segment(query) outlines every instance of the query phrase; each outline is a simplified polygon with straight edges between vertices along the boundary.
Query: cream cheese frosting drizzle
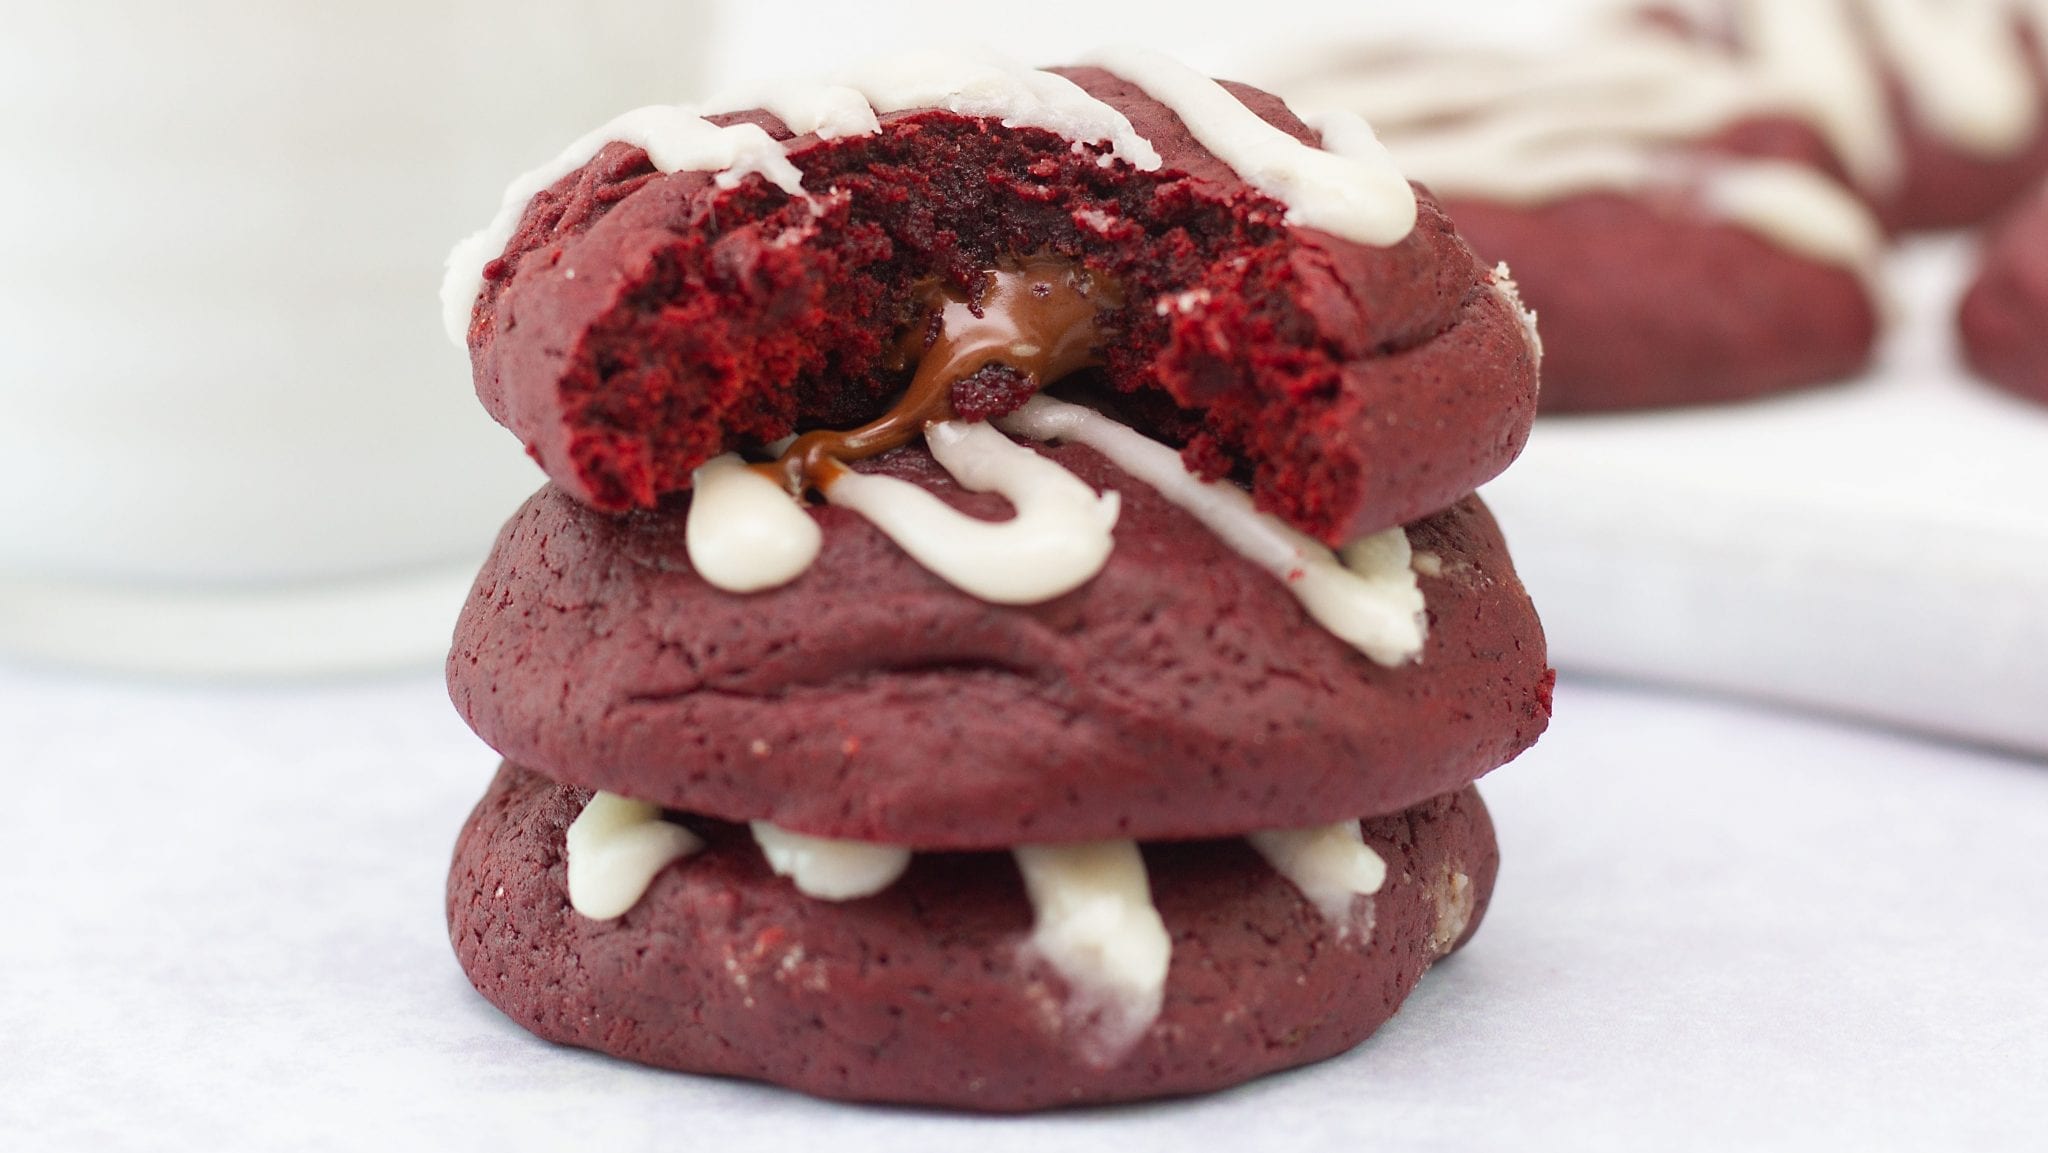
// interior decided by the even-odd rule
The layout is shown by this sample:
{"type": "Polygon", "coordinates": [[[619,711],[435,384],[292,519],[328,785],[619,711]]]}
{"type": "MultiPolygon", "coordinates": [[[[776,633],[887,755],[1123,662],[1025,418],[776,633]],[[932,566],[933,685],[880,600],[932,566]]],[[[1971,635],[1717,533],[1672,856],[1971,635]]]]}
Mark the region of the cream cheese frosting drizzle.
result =
{"type": "Polygon", "coordinates": [[[1099,494],[1060,465],[1010,440],[988,424],[956,422],[928,425],[925,438],[932,455],[969,491],[997,491],[1012,503],[1016,514],[1006,521],[983,521],[956,510],[920,486],[897,478],[846,471],[824,490],[829,501],[860,513],[933,573],[971,595],[998,604],[1037,604],[1078,588],[1099,573],[1113,549],[1119,499],[1116,493],[1099,494]]]}
{"type": "Polygon", "coordinates": [[[487,265],[504,252],[532,198],[590,162],[610,142],[626,143],[644,149],[657,169],[666,173],[687,170],[716,172],[721,186],[734,187],[747,175],[758,174],[791,195],[803,195],[802,175],[788,159],[782,145],[758,126],[743,123],[721,128],[704,119],[696,107],[685,105],[656,105],[630,111],[578,139],[547,164],[526,173],[509,186],[490,225],[455,246],[449,255],[441,293],[446,331],[457,347],[466,347],[468,327],[487,265]]]}
{"type": "Polygon", "coordinates": [[[862,92],[881,114],[935,106],[963,115],[996,119],[1007,127],[1033,127],[1053,132],[1075,142],[1105,143],[1111,148],[1102,163],[1122,159],[1142,171],[1158,170],[1162,162],[1154,146],[1134,129],[1125,115],[1058,73],[1024,67],[986,50],[953,49],[926,51],[875,60],[849,74],[845,81],[862,92]]]}
{"type": "Polygon", "coordinates": [[[1883,250],[1883,233],[1860,200],[1822,173],[1793,163],[1728,156],[1691,156],[1679,150],[1751,116],[1806,114],[1797,93],[1700,46],[1684,44],[1654,35],[1617,33],[1589,41],[1564,58],[1472,49],[1448,53],[1390,47],[1350,62],[1339,75],[1305,79],[1289,91],[1307,107],[1350,107],[1370,117],[1405,172],[1442,195],[1537,205],[1581,193],[1669,185],[1695,188],[1701,208],[1793,252],[1862,272],[1872,271],[1883,250]]]}
{"type": "Polygon", "coordinates": [[[1366,245],[1391,246],[1409,234],[1416,223],[1417,207],[1412,187],[1363,122],[1341,121],[1336,134],[1345,153],[1310,147],[1265,121],[1214,80],[1161,54],[1135,48],[1100,52],[1086,60],[1134,84],[1178,116],[1197,140],[1256,188],[1289,206],[1288,222],[1325,231],[1366,245]]]}
{"type": "Polygon", "coordinates": [[[693,494],[686,521],[685,544],[694,570],[713,587],[732,593],[749,593],[778,587],[796,579],[814,562],[822,547],[822,531],[803,506],[776,482],[750,467],[736,454],[725,454],[702,465],[693,475],[693,494]]]}
{"type": "MultiPolygon", "coordinates": [[[[925,434],[933,455],[966,489],[1000,492],[1016,507],[1016,515],[1005,522],[968,517],[912,482],[846,470],[825,489],[827,500],[862,514],[928,569],[962,590],[995,603],[1036,604],[1076,589],[1099,573],[1113,549],[1119,501],[1115,493],[1100,494],[1055,462],[1006,439],[1003,430],[1030,439],[1085,444],[1201,522],[1234,551],[1279,579],[1316,622],[1381,665],[1394,667],[1418,658],[1427,640],[1426,609],[1405,530],[1397,527],[1332,550],[1255,508],[1248,493],[1229,483],[1205,481],[1189,473],[1177,452],[1092,409],[1040,395],[993,426],[954,421],[929,425],[925,434]]],[[[797,578],[818,554],[818,526],[790,494],[734,458],[721,458],[701,470],[685,536],[694,567],[714,586],[739,593],[774,587],[797,578]]]]}
{"type": "Polygon", "coordinates": [[[870,135],[881,131],[877,111],[868,97],[856,88],[832,84],[784,84],[762,91],[757,95],[716,102],[724,107],[758,106],[776,115],[791,132],[799,136],[813,134],[824,140],[870,135]]]}
{"type": "MultiPolygon", "coordinates": [[[[1127,162],[1142,172],[1161,168],[1158,151],[1121,112],[1055,72],[1024,67],[991,52],[967,49],[884,58],[826,84],[788,83],[719,102],[726,109],[761,107],[781,118],[792,132],[828,139],[866,135],[880,130],[879,116],[912,109],[935,108],[1053,132],[1075,143],[1106,145],[1101,163],[1127,162]]],[[[1154,53],[1126,51],[1103,54],[1098,63],[1169,106],[1201,141],[1255,187],[1288,205],[1290,220],[1367,244],[1394,245],[1412,230],[1416,212],[1412,191],[1364,124],[1342,116],[1324,126],[1329,151],[1309,147],[1267,124],[1217,83],[1154,53]]],[[[488,263],[504,253],[531,198],[588,163],[611,141],[643,147],[659,172],[713,171],[724,188],[757,173],[792,196],[809,196],[784,144],[750,123],[721,128],[702,118],[712,112],[695,105],[663,105],[631,111],[581,138],[549,163],[527,173],[510,185],[492,223],[451,251],[441,291],[447,335],[462,347],[488,263]]]]}
{"type": "Polygon", "coordinates": [[[1277,872],[1287,879],[1318,909],[1340,940],[1355,934],[1367,941],[1372,933],[1372,906],[1358,899],[1376,895],[1384,885],[1388,871],[1383,859],[1364,842],[1359,822],[1349,821],[1311,829],[1255,832],[1246,838],[1277,872]]]}
{"type": "Polygon", "coordinates": [[[1205,481],[1188,472],[1177,451],[1091,409],[1040,395],[997,423],[1002,429],[1034,439],[1085,444],[1198,520],[1231,549],[1280,580],[1319,624],[1378,663],[1392,668],[1419,657],[1426,641],[1426,606],[1410,561],[1410,546],[1404,529],[1397,527],[1350,544],[1342,556],[1254,507],[1250,494],[1230,483],[1205,481]]]}
{"type": "Polygon", "coordinates": [[[814,837],[789,831],[765,821],[753,821],[750,826],[754,838],[774,873],[791,879],[802,894],[829,901],[847,901],[880,893],[900,878],[909,865],[912,851],[906,847],[814,837]]]}
{"type": "MultiPolygon", "coordinates": [[[[1112,840],[1088,843],[1020,846],[1012,850],[1034,916],[1026,951],[1052,967],[1068,987],[1059,1013],[1085,1058],[1104,1067],[1122,1058],[1160,1016],[1171,962],[1173,940],[1154,901],[1141,850],[1134,840],[1112,840]]],[[[703,842],[652,805],[599,791],[567,829],[565,851],[570,902],[579,914],[597,920],[617,919],[638,903],[663,867],[701,851],[703,842]]],[[[1320,912],[1337,940],[1369,941],[1373,930],[1371,900],[1388,878],[1384,860],[1364,842],[1358,821],[1314,828],[1250,833],[1245,839],[1320,912]]],[[[877,895],[901,879],[914,855],[909,847],[808,836],[755,820],[750,831],[769,868],[811,898],[839,903],[877,895]]],[[[1471,914],[1468,879],[1447,871],[1434,892],[1440,909],[1438,935],[1453,943],[1471,914]]]]}
{"type": "Polygon", "coordinates": [[[1725,28],[1772,81],[1798,93],[1828,133],[1860,185],[1880,192],[1895,187],[1901,175],[1901,148],[1887,92],[1887,79],[1895,79],[1918,125],[1955,149],[1992,160],[2023,152],[2041,131],[2043,95],[2035,72],[2048,61],[2048,0],[1692,0],[1674,5],[1710,28],[1725,28]],[[2019,33],[2022,26],[2033,28],[2039,58],[2030,60],[2019,33]]]}
{"type": "Polygon", "coordinates": [[[1024,846],[1013,851],[1036,917],[1029,946],[1064,978],[1070,990],[1063,1010],[1090,1060],[1105,1066],[1114,1063],[1140,1039],[1160,1013],[1171,955],[1171,939],[1151,898],[1146,868],[1135,842],[1107,841],[1087,844],[1024,846]]]}
{"type": "Polygon", "coordinates": [[[604,792],[597,792],[568,827],[565,842],[567,885],[571,906],[580,914],[594,920],[610,920],[623,915],[639,902],[657,874],[674,861],[693,855],[704,846],[700,838],[680,825],[664,820],[660,807],[604,792]]]}

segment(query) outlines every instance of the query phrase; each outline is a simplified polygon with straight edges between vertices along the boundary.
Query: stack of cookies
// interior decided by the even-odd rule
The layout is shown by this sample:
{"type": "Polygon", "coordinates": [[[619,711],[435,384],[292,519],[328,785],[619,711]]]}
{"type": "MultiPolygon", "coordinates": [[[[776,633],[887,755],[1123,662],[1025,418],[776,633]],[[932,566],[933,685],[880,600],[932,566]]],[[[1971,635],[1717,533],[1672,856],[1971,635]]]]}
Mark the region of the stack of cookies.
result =
{"type": "Polygon", "coordinates": [[[1045,72],[970,53],[889,61],[825,84],[766,89],[730,113],[667,106],[627,113],[513,186],[497,221],[452,256],[446,299],[487,408],[522,439],[551,480],[507,525],[461,617],[447,671],[457,708],[507,762],[461,834],[447,895],[455,953],[482,994],[539,1036],[669,1068],[763,1079],[834,1097],[1012,1110],[1206,1091],[1345,1051],[1390,1017],[1427,968],[1471,937],[1491,895],[1498,849],[1472,781],[1527,749],[1548,723],[1551,682],[1540,627],[1476,489],[1519,452],[1535,408],[1538,341],[1509,281],[1484,267],[1356,119],[1304,124],[1277,99],[1138,51],[1045,72]]]}

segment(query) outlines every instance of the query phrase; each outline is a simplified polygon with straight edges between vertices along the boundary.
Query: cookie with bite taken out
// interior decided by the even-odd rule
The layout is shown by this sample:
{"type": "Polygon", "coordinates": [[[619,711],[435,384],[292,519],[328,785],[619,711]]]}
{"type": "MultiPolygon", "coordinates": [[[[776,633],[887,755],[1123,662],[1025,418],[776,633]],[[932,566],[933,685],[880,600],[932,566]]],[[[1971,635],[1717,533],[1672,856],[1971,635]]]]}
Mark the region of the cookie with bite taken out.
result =
{"type": "Polygon", "coordinates": [[[553,481],[507,525],[464,610],[447,670],[457,707],[508,762],[463,831],[447,888],[450,940],[477,990],[538,1036],[672,1069],[760,1078],[824,1096],[1006,1111],[1206,1091],[1344,1051],[1386,1021],[1428,967],[1467,940],[1490,900],[1498,850],[1472,781],[1526,749],[1548,724],[1551,684],[1541,630],[1490,517],[1471,492],[1519,452],[1533,414],[1539,344],[1509,282],[1484,266],[1354,119],[1309,127],[1271,96],[1127,51],[1069,70],[1035,70],[976,55],[896,61],[826,85],[769,90],[738,113],[656,108],[626,115],[513,187],[498,221],[450,259],[449,316],[487,408],[519,436],[553,481]]]}

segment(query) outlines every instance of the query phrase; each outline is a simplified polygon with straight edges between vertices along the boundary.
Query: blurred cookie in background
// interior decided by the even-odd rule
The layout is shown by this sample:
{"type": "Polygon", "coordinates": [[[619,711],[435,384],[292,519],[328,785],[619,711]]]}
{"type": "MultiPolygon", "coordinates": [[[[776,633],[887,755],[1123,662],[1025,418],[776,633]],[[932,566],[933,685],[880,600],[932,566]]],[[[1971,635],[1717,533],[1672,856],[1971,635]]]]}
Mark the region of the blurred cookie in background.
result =
{"type": "Polygon", "coordinates": [[[1849,168],[1855,183],[1892,231],[1970,227],[1998,215],[2048,171],[2048,4],[2041,0],[1664,0],[1638,9],[1638,17],[1729,51],[1795,93],[1810,106],[1849,168]]]}
{"type": "Polygon", "coordinates": [[[1538,318],[1546,349],[1542,404],[1545,412],[1607,411],[1734,401],[1847,378],[1867,365],[1883,313],[1872,284],[1885,241],[1877,222],[1842,182],[1848,165],[1795,92],[1712,50],[1642,28],[1601,29],[1561,52],[1409,44],[1354,47],[1280,86],[1298,108],[1345,108],[1367,118],[1406,171],[1434,191],[1482,259],[1507,263],[1538,318]]]}
{"type": "Polygon", "coordinates": [[[1963,300],[1958,318],[1963,356],[1975,373],[2016,393],[2048,404],[2048,185],[2044,187],[1987,237],[1976,276],[1963,300]]]}

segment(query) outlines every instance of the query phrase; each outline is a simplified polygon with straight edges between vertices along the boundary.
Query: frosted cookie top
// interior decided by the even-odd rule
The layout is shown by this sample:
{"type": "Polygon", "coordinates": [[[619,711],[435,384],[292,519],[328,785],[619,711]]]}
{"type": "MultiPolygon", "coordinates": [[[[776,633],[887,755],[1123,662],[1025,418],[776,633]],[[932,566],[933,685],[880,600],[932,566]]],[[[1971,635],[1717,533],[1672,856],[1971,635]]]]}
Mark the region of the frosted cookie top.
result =
{"type": "Polygon", "coordinates": [[[1650,8],[1677,13],[1703,31],[1728,39],[1775,84],[1795,94],[1817,117],[1860,186],[1880,193],[1902,180],[1902,147],[1886,88],[1893,83],[1917,125],[1957,151],[1993,160],[2023,153],[2041,132],[2043,94],[2036,75],[2048,65],[2048,0],[1661,0],[1650,8]],[[2021,29],[2033,30],[2035,51],[2030,53],[2021,29]]]}
{"type": "MultiPolygon", "coordinates": [[[[1054,132],[1076,143],[1102,146],[1100,164],[1126,163],[1144,172],[1160,168],[1161,156],[1121,112],[1055,72],[1024,67],[987,51],[964,50],[880,59],[829,83],[786,83],[735,97],[721,107],[653,106],[628,112],[576,141],[553,160],[513,181],[491,223],[451,251],[441,294],[449,339],[462,346],[487,264],[505,249],[532,197],[591,161],[608,142],[643,147],[659,172],[713,172],[724,187],[756,174],[793,195],[811,195],[782,144],[752,123],[720,125],[707,118],[755,107],[772,112],[798,135],[830,139],[879,133],[881,114],[934,108],[1054,132]]],[[[1101,52],[1091,63],[1129,81],[1174,112],[1204,146],[1233,167],[1247,183],[1289,206],[1289,220],[1365,244],[1387,246],[1403,239],[1415,225],[1417,205],[1407,182],[1365,124],[1339,111],[1324,118],[1325,146],[1319,150],[1268,124],[1217,82],[1162,55],[1134,48],[1101,52]]]]}
{"type": "Polygon", "coordinates": [[[1808,257],[1862,269],[1871,266],[1882,246],[1882,233],[1859,200],[1821,171],[1789,160],[1732,155],[1708,145],[1746,122],[1771,119],[1814,121],[1798,90],[1709,48],[1642,30],[1617,29],[1574,45],[1568,54],[1538,54],[1511,50],[1393,44],[1357,46],[1282,87],[1298,107],[1351,109],[1371,120],[1404,170],[1442,196],[1534,205],[1592,192],[1684,188],[1698,207],[1808,257]]]}

